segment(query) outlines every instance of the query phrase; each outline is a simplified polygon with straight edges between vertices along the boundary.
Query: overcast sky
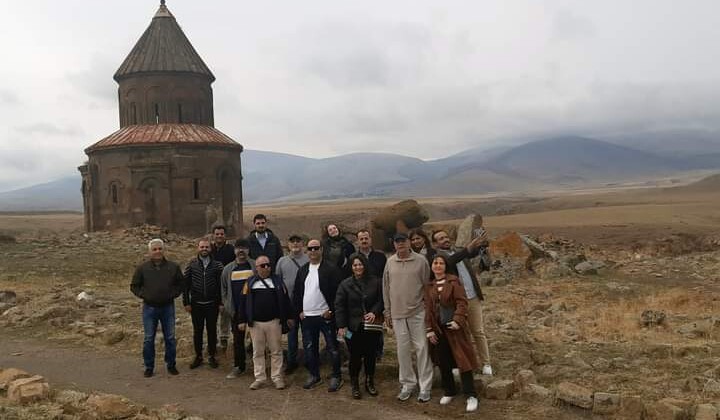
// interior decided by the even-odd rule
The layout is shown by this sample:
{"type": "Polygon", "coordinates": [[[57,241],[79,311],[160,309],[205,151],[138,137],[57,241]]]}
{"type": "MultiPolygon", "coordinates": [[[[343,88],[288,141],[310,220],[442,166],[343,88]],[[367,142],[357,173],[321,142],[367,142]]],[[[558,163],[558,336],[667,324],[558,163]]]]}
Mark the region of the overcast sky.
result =
{"type": "MultiPolygon", "coordinates": [[[[354,152],[378,151],[400,153],[425,159],[446,156],[467,148],[498,145],[511,139],[564,134],[599,136],[644,130],[686,128],[718,130],[720,125],[720,4],[717,0],[547,1],[534,0],[458,1],[258,1],[168,0],[167,4],[196,49],[217,77],[214,87],[216,127],[248,148],[322,157],[354,152]]],[[[146,0],[101,1],[81,0],[0,0],[0,191],[71,175],[85,158],[83,149],[118,129],[117,86],[111,77],[150,22],[160,1],[146,0]]]]}

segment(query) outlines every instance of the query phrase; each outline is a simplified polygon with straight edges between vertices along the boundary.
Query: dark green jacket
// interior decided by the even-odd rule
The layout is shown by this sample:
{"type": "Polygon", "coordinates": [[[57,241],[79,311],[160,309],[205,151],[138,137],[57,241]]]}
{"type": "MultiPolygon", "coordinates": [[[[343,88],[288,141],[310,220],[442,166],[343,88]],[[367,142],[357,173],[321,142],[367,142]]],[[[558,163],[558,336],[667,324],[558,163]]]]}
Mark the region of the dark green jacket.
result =
{"type": "Polygon", "coordinates": [[[181,295],[185,288],[185,279],[179,265],[171,261],[164,259],[157,265],[151,261],[147,261],[138,266],[133,276],[130,288],[133,294],[142,299],[147,304],[151,306],[164,306],[173,302],[175,298],[181,295]]]}

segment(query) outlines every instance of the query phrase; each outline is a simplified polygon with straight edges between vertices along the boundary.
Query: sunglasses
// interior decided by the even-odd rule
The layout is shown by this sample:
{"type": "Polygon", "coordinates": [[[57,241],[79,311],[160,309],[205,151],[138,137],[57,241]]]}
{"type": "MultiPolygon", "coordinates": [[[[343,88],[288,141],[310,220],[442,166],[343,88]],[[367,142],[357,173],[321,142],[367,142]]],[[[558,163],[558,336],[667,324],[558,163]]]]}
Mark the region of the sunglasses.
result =
{"type": "Polygon", "coordinates": [[[310,246],[306,248],[308,249],[306,250],[311,251],[319,251],[321,247],[319,246],[310,246]]]}
{"type": "Polygon", "coordinates": [[[264,268],[268,268],[272,265],[268,263],[264,263],[262,264],[258,264],[257,267],[264,268]]]}

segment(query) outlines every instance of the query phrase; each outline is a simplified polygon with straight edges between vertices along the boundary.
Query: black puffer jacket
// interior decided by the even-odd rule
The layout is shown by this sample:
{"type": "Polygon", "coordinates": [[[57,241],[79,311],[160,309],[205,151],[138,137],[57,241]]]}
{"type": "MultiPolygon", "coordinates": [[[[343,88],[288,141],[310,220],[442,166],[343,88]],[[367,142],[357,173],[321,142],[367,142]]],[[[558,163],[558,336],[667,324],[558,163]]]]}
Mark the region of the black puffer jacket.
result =
{"type": "Polygon", "coordinates": [[[212,258],[206,268],[198,256],[189,263],[184,272],[185,281],[187,286],[183,294],[183,305],[185,306],[198,302],[216,302],[217,306],[221,304],[221,276],[223,269],[222,263],[212,258]]]}
{"type": "Polygon", "coordinates": [[[338,328],[348,328],[354,332],[358,330],[363,320],[364,313],[363,306],[366,310],[375,314],[376,318],[382,316],[384,308],[382,293],[382,282],[378,277],[370,275],[360,280],[356,279],[352,276],[343,280],[338,289],[336,294],[335,307],[335,315],[338,328]]]}
{"type": "Polygon", "coordinates": [[[283,255],[283,251],[281,243],[279,239],[270,229],[266,229],[267,235],[266,243],[264,249],[261,245],[256,235],[256,231],[254,230],[248,235],[247,239],[249,242],[249,255],[251,259],[256,259],[261,255],[265,255],[270,259],[270,263],[273,270],[275,269],[277,262],[283,255]]]}

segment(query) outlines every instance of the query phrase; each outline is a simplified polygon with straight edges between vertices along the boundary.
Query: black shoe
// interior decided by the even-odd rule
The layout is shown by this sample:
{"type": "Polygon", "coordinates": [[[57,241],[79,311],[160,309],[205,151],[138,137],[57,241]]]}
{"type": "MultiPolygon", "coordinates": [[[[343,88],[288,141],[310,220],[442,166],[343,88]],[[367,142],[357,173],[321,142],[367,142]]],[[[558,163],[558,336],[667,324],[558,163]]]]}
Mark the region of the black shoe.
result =
{"type": "Polygon", "coordinates": [[[145,369],[144,373],[144,377],[148,378],[153,376],[153,369],[145,369]]]}
{"type": "Polygon", "coordinates": [[[359,384],[359,378],[357,377],[351,377],[351,388],[352,386],[351,394],[353,399],[361,399],[361,396],[359,384]]]}
{"type": "Polygon", "coordinates": [[[175,366],[172,366],[167,368],[168,373],[172,375],[179,375],[179,372],[175,366]]]}
{"type": "Polygon", "coordinates": [[[328,388],[328,392],[335,392],[339,390],[342,386],[344,383],[341,377],[332,377],[329,384],[328,388]]]}
{"type": "Polygon", "coordinates": [[[210,356],[209,359],[208,363],[211,368],[218,368],[219,366],[219,364],[214,356],[210,356]]]}
{"type": "Polygon", "coordinates": [[[365,388],[369,395],[373,396],[377,396],[378,395],[378,391],[375,387],[374,380],[374,376],[370,375],[365,377],[365,388]]]}
{"type": "Polygon", "coordinates": [[[202,365],[203,361],[202,357],[196,357],[189,367],[190,369],[194,369],[202,365]]]}
{"type": "Polygon", "coordinates": [[[322,379],[319,377],[310,376],[307,380],[303,386],[304,389],[308,390],[313,388],[322,383],[322,379]]]}

